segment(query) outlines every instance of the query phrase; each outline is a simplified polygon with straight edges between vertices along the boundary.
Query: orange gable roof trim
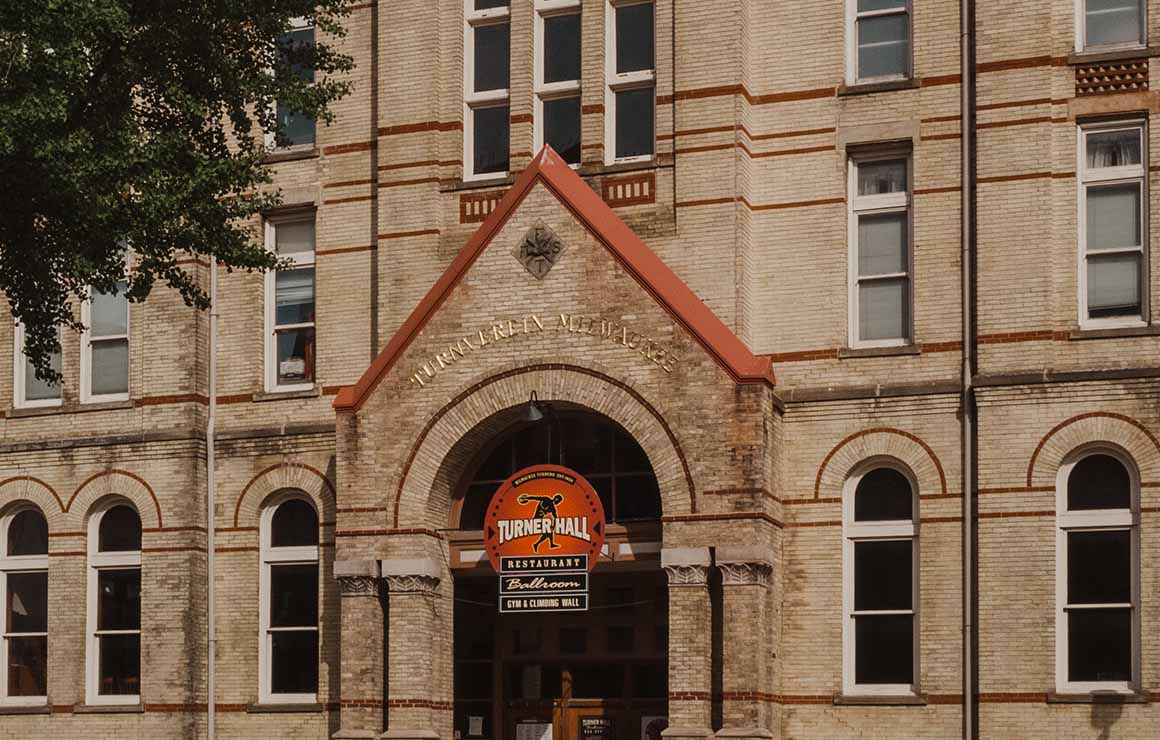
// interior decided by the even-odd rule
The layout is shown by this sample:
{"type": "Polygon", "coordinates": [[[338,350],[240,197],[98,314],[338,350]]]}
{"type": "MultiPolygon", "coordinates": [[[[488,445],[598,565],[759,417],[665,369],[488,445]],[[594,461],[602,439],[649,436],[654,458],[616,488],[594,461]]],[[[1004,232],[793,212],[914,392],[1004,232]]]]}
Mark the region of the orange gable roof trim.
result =
{"type": "Polygon", "coordinates": [[[694,337],[736,383],[775,383],[771,358],[755,355],[696,295],[612,210],[551,147],[545,145],[469,240],[355,385],[342,387],[333,404],[338,413],[356,413],[400,356],[439,308],[465,273],[500,230],[537,182],[542,182],[613,255],[632,277],[687,331],[694,337]]]}

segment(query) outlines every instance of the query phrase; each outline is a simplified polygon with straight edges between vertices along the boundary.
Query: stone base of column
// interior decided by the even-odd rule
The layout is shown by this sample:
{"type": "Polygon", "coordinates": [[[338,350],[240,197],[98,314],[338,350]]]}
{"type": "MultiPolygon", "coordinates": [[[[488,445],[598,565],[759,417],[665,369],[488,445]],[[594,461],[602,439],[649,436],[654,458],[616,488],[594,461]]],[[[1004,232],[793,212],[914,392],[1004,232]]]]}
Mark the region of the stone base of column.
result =
{"type": "Polygon", "coordinates": [[[370,730],[354,730],[340,729],[331,736],[332,740],[375,740],[379,734],[374,731],[370,730]]]}
{"type": "Polygon", "coordinates": [[[771,740],[774,736],[770,730],[762,728],[723,728],[715,733],[714,738],[727,738],[731,740],[771,740]]]}
{"type": "Polygon", "coordinates": [[[439,740],[440,736],[438,733],[432,730],[406,729],[392,729],[377,736],[382,740],[439,740]]]}
{"type": "Polygon", "coordinates": [[[675,727],[671,726],[661,732],[661,736],[666,740],[702,740],[705,738],[713,737],[714,733],[710,728],[682,727],[675,727]]]}

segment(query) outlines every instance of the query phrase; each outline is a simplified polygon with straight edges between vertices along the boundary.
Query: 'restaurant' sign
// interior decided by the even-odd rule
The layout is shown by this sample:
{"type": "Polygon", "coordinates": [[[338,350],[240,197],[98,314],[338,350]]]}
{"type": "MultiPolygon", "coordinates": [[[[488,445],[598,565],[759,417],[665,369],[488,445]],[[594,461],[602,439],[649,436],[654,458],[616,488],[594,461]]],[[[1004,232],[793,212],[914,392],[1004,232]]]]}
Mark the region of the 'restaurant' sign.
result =
{"type": "Polygon", "coordinates": [[[500,575],[500,611],[582,611],[588,608],[588,573],[595,566],[603,544],[605,525],[602,503],[590,484],[575,471],[556,465],[537,465],[518,471],[502,485],[490,502],[484,522],[485,548],[490,561],[500,575]]]}

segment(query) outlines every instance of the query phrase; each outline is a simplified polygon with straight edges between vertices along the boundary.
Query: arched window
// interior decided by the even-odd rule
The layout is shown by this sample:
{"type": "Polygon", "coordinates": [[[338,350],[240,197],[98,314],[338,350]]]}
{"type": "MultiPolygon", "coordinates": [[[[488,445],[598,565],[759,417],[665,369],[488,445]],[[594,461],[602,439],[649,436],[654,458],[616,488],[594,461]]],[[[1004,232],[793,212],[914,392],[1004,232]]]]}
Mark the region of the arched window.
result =
{"type": "Polygon", "coordinates": [[[317,701],[318,675],[319,559],[319,520],[316,510],[304,493],[288,493],[277,499],[263,511],[261,522],[260,629],[260,701],[264,703],[312,703],[317,701]]]}
{"type": "Polygon", "coordinates": [[[911,695],[917,691],[918,647],[917,613],[918,595],[917,508],[914,487],[908,475],[889,464],[870,465],[849,479],[844,498],[844,693],[852,695],[911,695]]]}
{"type": "Polygon", "coordinates": [[[1087,450],[1060,468],[1057,496],[1057,685],[1060,692],[1083,693],[1099,690],[1133,691],[1139,674],[1138,644],[1139,624],[1137,479],[1134,467],[1121,453],[1103,449],[1087,450]]]}
{"type": "Polygon", "coordinates": [[[141,553],[142,527],[139,513],[124,500],[115,500],[98,509],[90,518],[88,533],[89,590],[87,615],[88,631],[87,702],[91,704],[134,704],[140,702],[141,664],[141,553]]]}
{"type": "Polygon", "coordinates": [[[47,702],[48,529],[46,519],[38,509],[30,506],[20,506],[0,517],[0,602],[3,606],[0,623],[0,662],[4,667],[4,679],[0,684],[0,704],[42,704],[47,702]]]}
{"type": "Polygon", "coordinates": [[[592,485],[603,503],[606,519],[611,522],[658,520],[661,515],[661,500],[657,479],[647,455],[636,441],[614,422],[598,414],[548,408],[545,418],[537,422],[515,426],[500,434],[467,477],[459,519],[459,529],[481,529],[485,511],[492,496],[503,482],[516,471],[535,464],[558,464],[571,468],[585,477],[592,485]]]}

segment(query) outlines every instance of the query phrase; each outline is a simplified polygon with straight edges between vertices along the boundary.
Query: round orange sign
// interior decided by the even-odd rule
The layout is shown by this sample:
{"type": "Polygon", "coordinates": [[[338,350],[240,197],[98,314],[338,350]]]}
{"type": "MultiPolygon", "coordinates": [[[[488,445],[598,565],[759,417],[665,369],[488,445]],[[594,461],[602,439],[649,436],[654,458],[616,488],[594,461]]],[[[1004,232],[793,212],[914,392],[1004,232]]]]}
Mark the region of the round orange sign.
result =
{"type": "Polygon", "coordinates": [[[517,472],[501,485],[489,504],[484,523],[485,546],[489,560],[497,571],[522,570],[591,570],[595,566],[604,541],[605,521],[602,503],[590,483],[574,471],[564,467],[544,464],[529,467],[517,472]]]}

